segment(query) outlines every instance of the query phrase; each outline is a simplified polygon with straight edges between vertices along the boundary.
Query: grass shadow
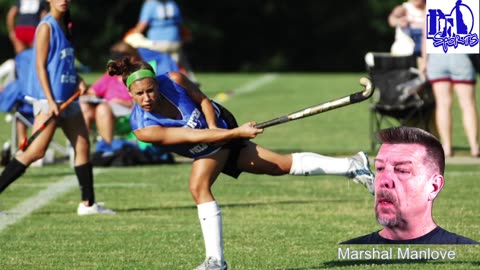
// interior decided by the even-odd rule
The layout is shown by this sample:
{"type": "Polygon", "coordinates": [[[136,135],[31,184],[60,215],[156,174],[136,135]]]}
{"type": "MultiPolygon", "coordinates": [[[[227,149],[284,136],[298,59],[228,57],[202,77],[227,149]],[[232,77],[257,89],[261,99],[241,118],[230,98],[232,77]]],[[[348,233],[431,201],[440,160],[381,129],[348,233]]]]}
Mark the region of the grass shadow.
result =
{"type": "MultiPolygon", "coordinates": [[[[268,202],[244,203],[235,203],[225,204],[219,205],[224,209],[229,208],[246,207],[250,207],[270,205],[280,205],[299,204],[303,204],[316,203],[321,201],[319,200],[294,200],[290,201],[286,201],[268,202]]],[[[149,212],[165,210],[169,211],[197,209],[197,205],[185,205],[183,206],[174,206],[146,207],[136,208],[118,209],[114,209],[115,211],[120,212],[149,212]]]]}
{"type": "MultiPolygon", "coordinates": [[[[327,200],[301,200],[281,201],[265,202],[243,203],[229,203],[219,205],[222,209],[235,208],[241,208],[261,206],[282,205],[296,205],[316,203],[323,202],[332,202],[343,201],[340,199],[335,199],[327,200]]],[[[137,207],[120,209],[112,208],[108,207],[118,213],[150,212],[167,211],[190,210],[194,210],[198,209],[196,205],[183,205],[179,206],[169,206],[137,207]]],[[[61,214],[69,214],[75,212],[76,208],[71,211],[60,211],[43,209],[36,211],[31,215],[41,216],[61,214]]],[[[15,214],[14,212],[9,214],[15,214]]]]}

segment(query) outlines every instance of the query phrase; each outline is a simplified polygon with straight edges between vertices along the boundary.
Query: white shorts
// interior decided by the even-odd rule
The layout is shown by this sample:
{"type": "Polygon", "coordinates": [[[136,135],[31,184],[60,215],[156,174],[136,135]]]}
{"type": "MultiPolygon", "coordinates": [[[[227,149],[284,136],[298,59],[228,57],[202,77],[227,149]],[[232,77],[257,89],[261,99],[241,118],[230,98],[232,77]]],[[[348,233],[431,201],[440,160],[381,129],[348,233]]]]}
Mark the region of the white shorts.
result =
{"type": "Polygon", "coordinates": [[[120,117],[130,114],[132,109],[115,102],[108,102],[108,103],[112,110],[113,115],[117,118],[120,117]]]}
{"type": "MultiPolygon", "coordinates": [[[[61,118],[63,119],[70,118],[82,113],[80,105],[79,105],[78,101],[74,101],[61,112],[60,117],[61,118]]],[[[45,115],[47,115],[49,111],[49,107],[48,102],[45,98],[40,100],[36,100],[32,102],[34,116],[35,116],[39,115],[42,111],[45,115]]],[[[60,107],[61,102],[57,102],[58,106],[60,107]]]]}

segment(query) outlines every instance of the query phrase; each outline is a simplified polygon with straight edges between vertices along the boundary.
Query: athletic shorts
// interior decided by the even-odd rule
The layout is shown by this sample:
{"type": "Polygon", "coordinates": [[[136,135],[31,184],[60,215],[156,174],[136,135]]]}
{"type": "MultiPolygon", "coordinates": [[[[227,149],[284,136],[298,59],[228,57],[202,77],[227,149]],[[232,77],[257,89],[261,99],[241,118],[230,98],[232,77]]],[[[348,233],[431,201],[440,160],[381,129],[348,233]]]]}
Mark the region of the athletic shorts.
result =
{"type": "Polygon", "coordinates": [[[441,81],[448,81],[454,83],[463,83],[474,84],[476,81],[477,75],[474,67],[468,55],[464,54],[428,54],[427,72],[427,76],[430,83],[433,83],[441,81]]]}
{"type": "Polygon", "coordinates": [[[132,110],[132,108],[129,108],[120,104],[116,102],[111,101],[109,102],[108,103],[112,109],[112,113],[116,118],[125,116],[130,114],[132,110]]]}
{"type": "Polygon", "coordinates": [[[33,123],[34,122],[33,107],[31,104],[24,102],[19,102],[17,106],[16,111],[19,113],[31,123],[33,123]]]}
{"type": "Polygon", "coordinates": [[[91,95],[83,95],[79,97],[80,102],[87,103],[93,106],[97,106],[99,104],[104,102],[108,102],[108,104],[112,110],[112,114],[117,118],[125,116],[130,114],[132,110],[132,108],[130,108],[116,102],[112,101],[106,101],[102,98],[91,95]]]}
{"type": "Polygon", "coordinates": [[[32,46],[33,44],[35,33],[36,27],[32,26],[16,26],[15,29],[15,34],[16,38],[25,44],[29,45],[27,46],[32,46]]]}
{"type": "MultiPolygon", "coordinates": [[[[71,117],[77,116],[77,115],[82,113],[81,108],[78,101],[75,101],[68,106],[61,112],[60,117],[62,119],[73,118],[71,117]]],[[[49,110],[48,101],[45,99],[40,99],[42,100],[37,100],[33,101],[33,113],[35,116],[43,112],[44,114],[48,114],[49,110]]],[[[59,108],[61,103],[58,103],[59,108]]]]}
{"type": "MultiPolygon", "coordinates": [[[[230,141],[223,146],[222,145],[222,149],[229,149],[230,151],[227,161],[223,169],[221,172],[234,178],[238,178],[238,176],[243,172],[238,167],[238,159],[241,149],[247,146],[248,140],[249,139],[241,138],[230,140],[230,141]]],[[[217,103],[214,104],[221,110],[220,116],[227,121],[229,129],[239,127],[236,120],[232,113],[222,106],[217,103]]]]}

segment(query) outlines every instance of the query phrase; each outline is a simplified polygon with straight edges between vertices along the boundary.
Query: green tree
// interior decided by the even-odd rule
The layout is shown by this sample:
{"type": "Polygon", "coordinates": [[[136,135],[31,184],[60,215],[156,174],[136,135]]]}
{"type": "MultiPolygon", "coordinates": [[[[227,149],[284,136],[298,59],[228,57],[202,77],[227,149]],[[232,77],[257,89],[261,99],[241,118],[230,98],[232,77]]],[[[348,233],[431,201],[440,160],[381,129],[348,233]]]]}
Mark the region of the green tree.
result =
{"type": "MultiPolygon", "coordinates": [[[[197,1],[177,0],[182,11],[185,23],[192,31],[194,40],[186,45],[185,49],[195,71],[260,71],[264,70],[281,71],[353,71],[364,70],[363,55],[369,51],[387,51],[393,41],[394,30],[387,25],[387,16],[394,6],[403,2],[402,0],[345,0],[341,2],[310,0],[299,1],[287,0],[259,0],[225,1],[217,0],[197,1]]],[[[110,46],[121,39],[126,32],[137,23],[142,1],[137,0],[85,0],[72,2],[72,12],[74,32],[74,42],[77,56],[81,61],[97,70],[103,70],[110,46]]],[[[0,62],[12,57],[13,53],[4,22],[0,26],[0,62]]],[[[0,0],[0,16],[4,19],[9,8],[14,0],[0,0]]]]}

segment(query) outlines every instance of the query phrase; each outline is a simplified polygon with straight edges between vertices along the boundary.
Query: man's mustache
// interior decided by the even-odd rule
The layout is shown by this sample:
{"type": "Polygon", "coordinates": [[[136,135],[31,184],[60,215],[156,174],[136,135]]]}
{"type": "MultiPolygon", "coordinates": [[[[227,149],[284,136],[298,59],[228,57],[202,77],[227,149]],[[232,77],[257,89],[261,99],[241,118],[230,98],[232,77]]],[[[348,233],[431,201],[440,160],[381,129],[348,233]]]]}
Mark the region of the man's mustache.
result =
{"type": "Polygon", "coordinates": [[[398,206],[398,201],[397,199],[392,192],[391,192],[387,190],[381,189],[376,192],[376,204],[377,206],[380,202],[384,202],[385,201],[391,203],[395,206],[398,206]]]}

